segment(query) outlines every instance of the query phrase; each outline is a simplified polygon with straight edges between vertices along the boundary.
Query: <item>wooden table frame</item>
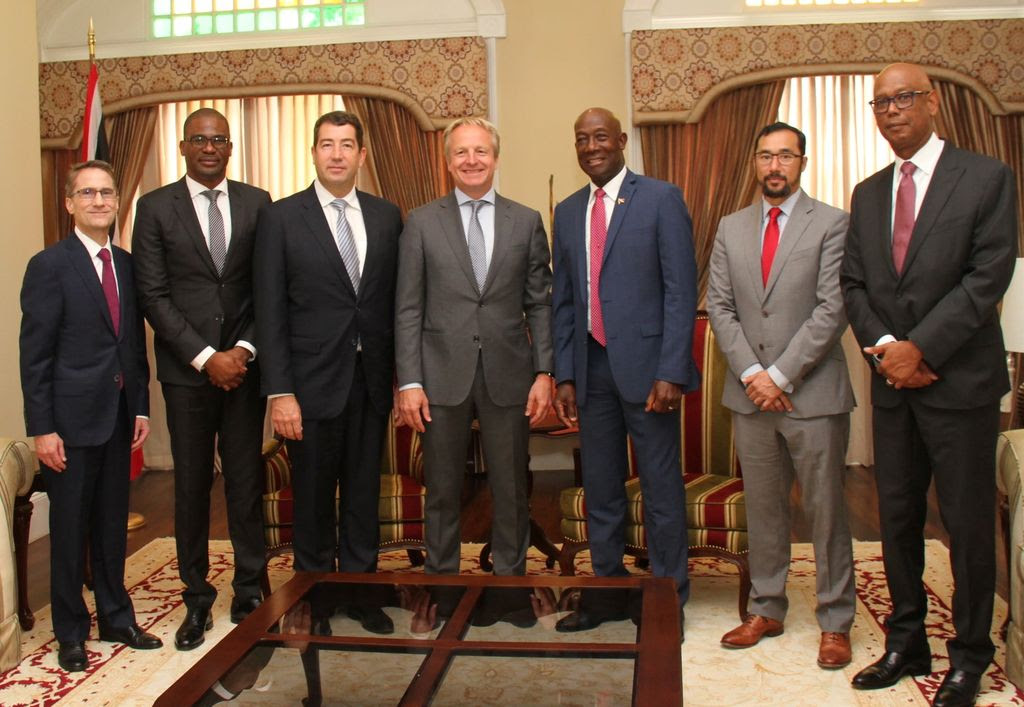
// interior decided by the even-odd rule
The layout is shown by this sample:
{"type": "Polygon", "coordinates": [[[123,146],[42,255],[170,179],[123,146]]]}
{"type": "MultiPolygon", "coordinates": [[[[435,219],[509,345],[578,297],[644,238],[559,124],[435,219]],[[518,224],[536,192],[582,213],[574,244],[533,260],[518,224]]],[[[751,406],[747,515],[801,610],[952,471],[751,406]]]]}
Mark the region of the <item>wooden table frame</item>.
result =
{"type": "Polygon", "coordinates": [[[584,657],[634,657],[635,663],[632,695],[634,705],[661,705],[682,704],[682,681],[677,596],[672,579],[651,577],[617,578],[528,576],[524,577],[497,577],[486,575],[427,575],[418,573],[334,574],[298,572],[169,688],[154,704],[158,707],[172,707],[194,703],[259,642],[281,643],[282,635],[269,630],[318,583],[384,584],[465,587],[465,593],[435,639],[387,638],[372,636],[288,636],[289,640],[308,640],[312,646],[359,649],[388,648],[427,653],[399,704],[405,706],[430,704],[454,656],[498,652],[511,657],[568,654],[584,657]],[[462,641],[477,602],[484,590],[491,587],[612,588],[634,588],[643,590],[641,622],[636,643],[462,641]]]}

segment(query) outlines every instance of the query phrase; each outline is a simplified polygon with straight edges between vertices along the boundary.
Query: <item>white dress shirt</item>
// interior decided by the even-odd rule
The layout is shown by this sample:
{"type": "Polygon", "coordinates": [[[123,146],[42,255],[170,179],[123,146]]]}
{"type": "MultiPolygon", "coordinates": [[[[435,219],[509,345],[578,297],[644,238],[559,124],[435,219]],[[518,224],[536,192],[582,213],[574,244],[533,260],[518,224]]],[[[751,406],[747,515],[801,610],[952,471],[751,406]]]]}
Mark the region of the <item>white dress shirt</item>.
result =
{"type": "MultiPolygon", "coordinates": [[[[367,233],[356,189],[352,188],[345,196],[339,197],[347,203],[345,213],[355,244],[358,257],[360,275],[362,275],[366,256],[367,244],[367,233]]],[[[331,204],[337,198],[326,189],[317,178],[314,182],[315,192],[335,241],[337,241],[337,232],[338,210],[331,204]]]]}
{"type": "MultiPolygon", "coordinates": [[[[484,202],[478,209],[477,214],[484,238],[486,267],[489,268],[494,248],[495,228],[495,190],[493,187],[478,200],[484,202]]],[[[456,187],[454,193],[458,204],[464,233],[468,243],[469,226],[472,215],[472,207],[469,202],[474,200],[456,187]]]]}
{"type": "MultiPolygon", "coordinates": [[[[210,200],[204,193],[209,188],[186,175],[185,180],[200,227],[208,248],[210,244],[209,219],[209,212],[210,200]]],[[[216,202],[216,206],[220,212],[224,226],[225,246],[226,252],[230,245],[232,227],[227,180],[226,178],[212,189],[221,193],[216,202]]],[[[207,345],[189,364],[201,373],[209,358],[217,351],[213,347],[207,345]]],[[[256,350],[253,344],[244,340],[238,340],[235,345],[250,351],[250,361],[256,357],[256,350]]]]}
{"type": "Polygon", "coordinates": [[[625,165],[622,170],[606,183],[603,187],[599,187],[592,182],[590,184],[590,193],[584,221],[585,229],[585,244],[587,263],[587,286],[586,290],[588,298],[587,307],[587,324],[588,332],[591,332],[589,293],[591,292],[590,283],[591,217],[598,187],[606,192],[603,198],[605,209],[606,230],[610,224],[615,206],[618,202],[618,195],[627,172],[625,165]]]}

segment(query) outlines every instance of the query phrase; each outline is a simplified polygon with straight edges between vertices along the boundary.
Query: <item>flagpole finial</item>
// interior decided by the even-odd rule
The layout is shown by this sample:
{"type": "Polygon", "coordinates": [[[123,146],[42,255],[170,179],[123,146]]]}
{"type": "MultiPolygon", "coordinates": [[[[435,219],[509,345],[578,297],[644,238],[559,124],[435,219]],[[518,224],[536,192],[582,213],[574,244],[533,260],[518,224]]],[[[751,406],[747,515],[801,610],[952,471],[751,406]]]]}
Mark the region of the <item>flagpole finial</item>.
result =
{"type": "Polygon", "coordinates": [[[95,34],[92,16],[89,21],[88,37],[87,35],[89,58],[91,64],[95,59],[95,34]]]}

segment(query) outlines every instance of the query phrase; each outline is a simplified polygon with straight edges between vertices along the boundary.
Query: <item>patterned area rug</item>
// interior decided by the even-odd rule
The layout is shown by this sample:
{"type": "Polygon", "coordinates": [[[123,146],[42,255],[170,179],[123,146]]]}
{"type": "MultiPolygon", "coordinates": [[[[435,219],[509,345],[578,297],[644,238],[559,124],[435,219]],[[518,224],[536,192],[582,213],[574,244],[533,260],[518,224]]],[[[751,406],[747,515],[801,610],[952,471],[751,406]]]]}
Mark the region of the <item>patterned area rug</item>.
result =
{"type": "MultiPolygon", "coordinates": [[[[879,543],[855,543],[858,611],[852,634],[855,662],[843,671],[822,671],[815,664],[819,631],[814,620],[814,566],[811,545],[794,544],[789,586],[790,610],[784,634],[743,652],[720,649],[719,637],[737,623],[736,604],[737,581],[731,567],[710,559],[691,562],[692,590],[687,610],[686,641],[681,650],[686,705],[887,705],[928,704],[949,665],[944,641],[952,635],[950,608],[951,584],[947,552],[938,541],[928,541],[926,579],[930,603],[928,622],[935,674],[914,680],[904,680],[888,691],[857,692],[848,683],[857,670],[880,656],[884,645],[882,622],[889,607],[879,543]]],[[[162,637],[165,647],[158,651],[134,651],[118,645],[89,640],[90,671],[69,675],[58,669],[48,606],[36,612],[36,627],[23,637],[21,665],[0,675],[0,705],[147,705],[232,629],[228,615],[232,558],[228,541],[211,542],[211,580],[221,593],[214,607],[215,625],[201,648],[185,653],[173,650],[173,634],[184,615],[172,538],[156,539],[129,559],[127,578],[140,626],[162,637]]],[[[1004,672],[1005,646],[994,631],[997,649],[994,663],[984,679],[978,704],[1024,705],[1024,694],[1009,682],[1004,672]]],[[[404,551],[381,555],[381,570],[413,572],[404,551]]],[[[277,558],[271,564],[271,582],[276,588],[290,576],[290,558],[277,558]]],[[[511,704],[500,700],[485,700],[481,694],[460,699],[450,693],[434,701],[445,704],[511,704]]],[[[463,573],[479,573],[479,546],[463,546],[463,573]]],[[[552,574],[536,551],[532,550],[527,569],[530,574],[552,574]]],[[[617,704],[598,695],[578,695],[570,702],[584,704],[617,704]]],[[[1001,626],[1006,614],[1006,604],[997,598],[994,626],[1001,626]]],[[[579,574],[591,573],[585,552],[577,562],[579,574]]],[[[538,697],[531,704],[555,703],[557,695],[538,697]]],[[[235,703],[257,703],[243,695],[235,703]]],[[[363,704],[351,695],[345,704],[363,704]]]]}

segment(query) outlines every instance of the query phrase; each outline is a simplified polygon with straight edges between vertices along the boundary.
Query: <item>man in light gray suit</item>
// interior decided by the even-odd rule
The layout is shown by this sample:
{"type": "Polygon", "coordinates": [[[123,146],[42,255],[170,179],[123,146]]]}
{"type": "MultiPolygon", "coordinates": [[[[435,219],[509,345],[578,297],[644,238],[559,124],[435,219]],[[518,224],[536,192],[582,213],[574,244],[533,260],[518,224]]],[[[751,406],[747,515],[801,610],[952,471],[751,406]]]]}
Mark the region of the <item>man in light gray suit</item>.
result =
{"type": "Polygon", "coordinates": [[[804,134],[792,126],[776,122],[763,128],[757,138],[753,162],[763,198],[753,205],[721,219],[713,248],[707,303],[712,326],[734,376],[726,380],[721,402],[732,411],[736,447],[743,472],[748,522],[752,586],[750,612],[740,626],[724,635],[721,644],[728,649],[754,646],[762,637],[781,635],[788,604],[784,588],[790,559],[790,490],[795,476],[800,485],[805,513],[811,525],[816,561],[817,620],[822,631],[817,664],[824,669],[839,669],[851,661],[849,634],[855,611],[852,547],[843,490],[850,413],[854,400],[840,339],[847,325],[838,279],[849,215],[807,196],[798,186],[806,163],[804,134]]]}
{"type": "Polygon", "coordinates": [[[451,194],[410,212],[399,245],[399,274],[396,301],[396,364],[399,393],[397,412],[402,422],[422,432],[427,493],[425,519],[428,573],[458,573],[460,561],[460,496],[472,421],[478,419],[493,501],[492,545],[495,574],[524,574],[529,538],[529,517],[526,475],[529,423],[540,419],[550,409],[552,356],[550,321],[550,250],[539,213],[496,194],[493,185],[500,145],[496,128],[484,119],[468,118],[455,121],[444,133],[446,159],[456,187],[451,194]]]}

